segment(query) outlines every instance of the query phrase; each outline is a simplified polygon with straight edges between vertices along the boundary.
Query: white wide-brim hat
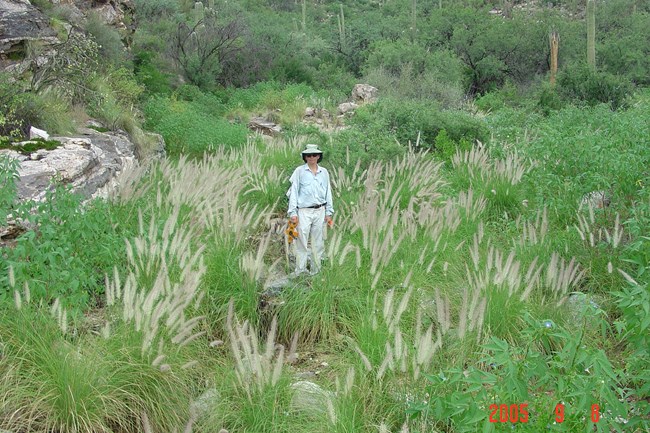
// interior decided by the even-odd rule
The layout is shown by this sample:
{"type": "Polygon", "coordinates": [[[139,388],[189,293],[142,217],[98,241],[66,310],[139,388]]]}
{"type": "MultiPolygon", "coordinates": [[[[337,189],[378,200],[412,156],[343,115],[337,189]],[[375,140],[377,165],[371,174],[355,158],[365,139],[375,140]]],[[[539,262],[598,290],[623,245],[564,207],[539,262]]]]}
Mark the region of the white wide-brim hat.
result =
{"type": "Polygon", "coordinates": [[[303,154],[322,154],[323,152],[319,149],[317,144],[307,144],[305,149],[300,153],[303,154]]]}

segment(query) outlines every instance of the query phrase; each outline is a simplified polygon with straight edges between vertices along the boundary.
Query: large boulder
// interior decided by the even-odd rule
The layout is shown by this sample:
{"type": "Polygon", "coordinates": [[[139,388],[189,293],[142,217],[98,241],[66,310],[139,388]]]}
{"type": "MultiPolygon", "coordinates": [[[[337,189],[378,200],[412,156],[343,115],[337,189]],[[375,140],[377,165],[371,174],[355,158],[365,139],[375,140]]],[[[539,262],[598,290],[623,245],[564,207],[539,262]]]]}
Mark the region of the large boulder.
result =
{"type": "Polygon", "coordinates": [[[39,41],[43,42],[47,45],[52,44],[57,42],[56,33],[49,25],[49,18],[42,13],[27,0],[0,0],[0,61],[5,62],[12,53],[19,52],[24,52],[26,41],[39,41]]]}
{"type": "Polygon", "coordinates": [[[20,200],[42,200],[55,183],[71,186],[72,191],[78,193],[87,198],[99,195],[103,196],[108,194],[111,184],[117,174],[127,167],[137,164],[135,146],[124,132],[103,133],[90,129],[84,129],[77,137],[51,137],[62,144],[53,150],[42,149],[26,154],[13,150],[0,150],[0,154],[5,154],[20,161],[17,184],[18,196],[20,200]]]}
{"type": "Polygon", "coordinates": [[[352,100],[357,103],[372,103],[376,101],[378,93],[378,89],[370,85],[366,84],[356,84],[352,91],[352,100]]]}

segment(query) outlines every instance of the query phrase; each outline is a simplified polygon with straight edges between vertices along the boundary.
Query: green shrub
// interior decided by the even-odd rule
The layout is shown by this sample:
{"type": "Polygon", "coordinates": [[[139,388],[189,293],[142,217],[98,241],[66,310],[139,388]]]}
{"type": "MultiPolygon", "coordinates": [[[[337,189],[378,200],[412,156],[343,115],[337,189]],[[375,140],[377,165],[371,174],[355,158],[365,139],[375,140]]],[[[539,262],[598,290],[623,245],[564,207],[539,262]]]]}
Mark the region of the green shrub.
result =
{"type": "Polygon", "coordinates": [[[19,163],[17,159],[11,158],[4,155],[0,155],[0,225],[4,225],[8,215],[13,213],[14,204],[16,200],[17,196],[16,180],[18,177],[18,171],[19,163]]]}
{"type": "Polygon", "coordinates": [[[478,97],[475,101],[476,106],[485,111],[497,111],[505,107],[515,107],[519,105],[522,99],[516,86],[511,81],[507,81],[500,89],[485,93],[484,95],[478,97]]]}
{"type": "MultiPolygon", "coordinates": [[[[378,160],[389,160],[402,155],[406,152],[407,147],[397,142],[394,134],[386,131],[382,128],[375,125],[366,124],[366,127],[357,127],[344,130],[335,135],[329,143],[324,138],[322,142],[326,153],[327,163],[329,165],[345,167],[352,169],[356,161],[360,161],[361,167],[365,168],[372,162],[378,160]]],[[[359,111],[355,115],[355,120],[360,120],[359,111]]]]}
{"type": "Polygon", "coordinates": [[[169,95],[172,91],[171,85],[172,79],[171,74],[164,71],[160,64],[156,63],[156,55],[150,51],[141,51],[134,57],[134,70],[138,81],[143,84],[148,95],[154,95],[158,94],[165,95],[169,95]]]}
{"type": "Polygon", "coordinates": [[[552,87],[549,85],[543,85],[540,90],[538,98],[537,107],[541,110],[544,115],[549,115],[553,111],[558,110],[562,108],[564,104],[556,88],[552,87]]]}
{"type": "Polygon", "coordinates": [[[591,106],[601,103],[607,104],[614,110],[626,107],[628,97],[632,94],[633,88],[629,81],[625,78],[621,76],[616,76],[606,72],[600,72],[592,70],[588,65],[579,62],[579,64],[568,66],[558,75],[558,90],[561,95],[570,100],[582,101],[591,106]]]}
{"type": "Polygon", "coordinates": [[[0,75],[0,138],[11,141],[25,137],[25,124],[24,120],[19,112],[23,97],[23,93],[27,86],[25,82],[16,81],[9,75],[4,73],[0,75]]]}
{"type": "Polygon", "coordinates": [[[405,64],[401,69],[399,74],[394,75],[381,68],[368,70],[365,75],[364,81],[376,87],[379,91],[380,97],[398,100],[416,100],[429,103],[433,101],[442,108],[457,108],[461,106],[464,96],[460,82],[450,82],[447,77],[441,77],[437,72],[427,71],[421,74],[414,74],[410,64],[405,64]]]}
{"type": "Polygon", "coordinates": [[[16,115],[21,117],[28,133],[28,126],[32,125],[40,129],[46,130],[49,134],[68,134],[73,132],[76,128],[75,122],[72,116],[71,110],[71,106],[66,100],[61,98],[57,95],[49,92],[46,92],[41,94],[27,93],[23,96],[21,103],[17,108],[16,115]]]}
{"type": "Polygon", "coordinates": [[[436,107],[423,102],[409,102],[390,100],[382,100],[375,104],[365,106],[358,109],[349,123],[367,134],[375,133],[384,136],[388,133],[393,134],[399,143],[403,145],[410,143],[414,145],[419,140],[420,147],[433,148],[437,136],[443,128],[451,139],[458,142],[465,140],[470,142],[485,141],[488,136],[488,131],[486,126],[482,121],[463,112],[451,110],[440,110],[436,107]]]}
{"type": "Polygon", "coordinates": [[[164,137],[168,152],[173,155],[184,153],[200,157],[204,152],[213,150],[221,146],[228,148],[238,147],[246,143],[248,132],[247,127],[243,125],[229,122],[225,119],[207,114],[201,110],[200,104],[159,97],[149,99],[144,107],[144,113],[147,120],[145,127],[159,133],[164,137]]]}
{"type": "Polygon", "coordinates": [[[630,416],[629,405],[625,399],[620,399],[618,383],[620,377],[603,351],[583,346],[584,325],[577,332],[559,327],[551,321],[535,319],[528,315],[521,331],[528,343],[524,346],[513,346],[497,338],[492,338],[484,347],[483,365],[467,368],[456,368],[428,375],[430,401],[411,404],[410,413],[420,415],[458,432],[498,431],[499,421],[498,411],[501,404],[506,404],[508,408],[514,404],[528,412],[527,421],[501,424],[526,432],[536,432],[547,428],[554,422],[559,423],[554,410],[557,404],[563,404],[562,427],[568,431],[582,431],[586,425],[590,428],[619,429],[617,416],[630,420],[627,428],[637,427],[642,420],[640,416],[630,416]],[[489,419],[497,406],[496,425],[489,419]],[[598,425],[591,421],[590,416],[598,412],[598,425]]]}
{"type": "Polygon", "coordinates": [[[205,114],[217,117],[224,115],[226,108],[220,97],[212,93],[203,91],[197,87],[192,85],[180,85],[174,92],[174,96],[181,100],[191,102],[195,108],[205,114]]]}
{"type": "Polygon", "coordinates": [[[175,0],[136,0],[135,3],[137,16],[151,20],[173,17],[180,12],[179,2],[175,0]]]}
{"type": "Polygon", "coordinates": [[[58,92],[49,92],[35,93],[27,91],[28,85],[23,81],[12,79],[6,75],[0,78],[0,138],[4,137],[14,141],[28,137],[30,126],[35,126],[52,134],[63,134],[72,132],[75,127],[71,112],[71,106],[68,100],[62,98],[58,92]]]}
{"type": "MultiPolygon", "coordinates": [[[[118,265],[126,260],[126,253],[124,249],[123,232],[117,230],[111,221],[115,221],[117,215],[107,203],[100,201],[95,201],[81,209],[81,198],[59,188],[55,192],[48,194],[46,200],[38,206],[38,213],[29,217],[31,223],[38,226],[36,230],[28,231],[18,238],[14,247],[5,250],[0,281],[0,299],[11,297],[7,276],[7,268],[12,265],[17,284],[22,287],[23,283],[28,282],[34,299],[42,299],[49,302],[59,296],[64,304],[76,308],[84,308],[93,303],[97,295],[104,292],[104,275],[111,272],[113,266],[118,265]]],[[[127,226],[119,226],[127,230],[127,226]]]]}
{"type": "Polygon", "coordinates": [[[449,161],[457,151],[467,151],[471,149],[472,143],[466,139],[462,139],[458,142],[451,139],[445,129],[442,129],[435,138],[434,146],[436,151],[444,160],[449,161]]]}

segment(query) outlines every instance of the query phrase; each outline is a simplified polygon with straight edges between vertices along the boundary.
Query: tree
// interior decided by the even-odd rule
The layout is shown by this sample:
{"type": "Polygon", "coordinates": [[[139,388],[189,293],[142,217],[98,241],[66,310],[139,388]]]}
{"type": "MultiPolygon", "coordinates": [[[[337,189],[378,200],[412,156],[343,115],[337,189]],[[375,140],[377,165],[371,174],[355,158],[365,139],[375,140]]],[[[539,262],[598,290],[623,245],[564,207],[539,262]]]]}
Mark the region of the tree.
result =
{"type": "Polygon", "coordinates": [[[56,45],[50,50],[42,55],[33,56],[30,66],[30,70],[32,74],[31,83],[31,90],[37,93],[53,87],[63,96],[74,102],[79,100],[89,91],[88,82],[98,70],[98,53],[99,47],[93,39],[79,32],[73,31],[68,36],[66,40],[56,45]]]}
{"type": "Polygon", "coordinates": [[[243,36],[246,29],[242,21],[238,16],[223,24],[219,22],[214,11],[206,7],[204,17],[190,28],[185,21],[179,24],[171,45],[171,57],[182,70],[185,77],[193,84],[203,88],[209,88],[218,82],[224,63],[235,59],[244,46],[243,36]]]}

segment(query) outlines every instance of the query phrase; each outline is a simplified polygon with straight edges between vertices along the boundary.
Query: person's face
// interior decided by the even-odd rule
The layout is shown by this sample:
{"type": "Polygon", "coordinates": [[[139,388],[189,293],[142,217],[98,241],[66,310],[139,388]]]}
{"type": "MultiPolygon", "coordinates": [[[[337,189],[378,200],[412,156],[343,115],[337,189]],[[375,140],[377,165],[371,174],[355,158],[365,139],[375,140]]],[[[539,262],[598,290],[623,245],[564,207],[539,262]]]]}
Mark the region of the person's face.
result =
{"type": "Polygon", "coordinates": [[[308,162],[317,162],[318,160],[319,154],[306,154],[305,157],[306,157],[308,162]]]}

